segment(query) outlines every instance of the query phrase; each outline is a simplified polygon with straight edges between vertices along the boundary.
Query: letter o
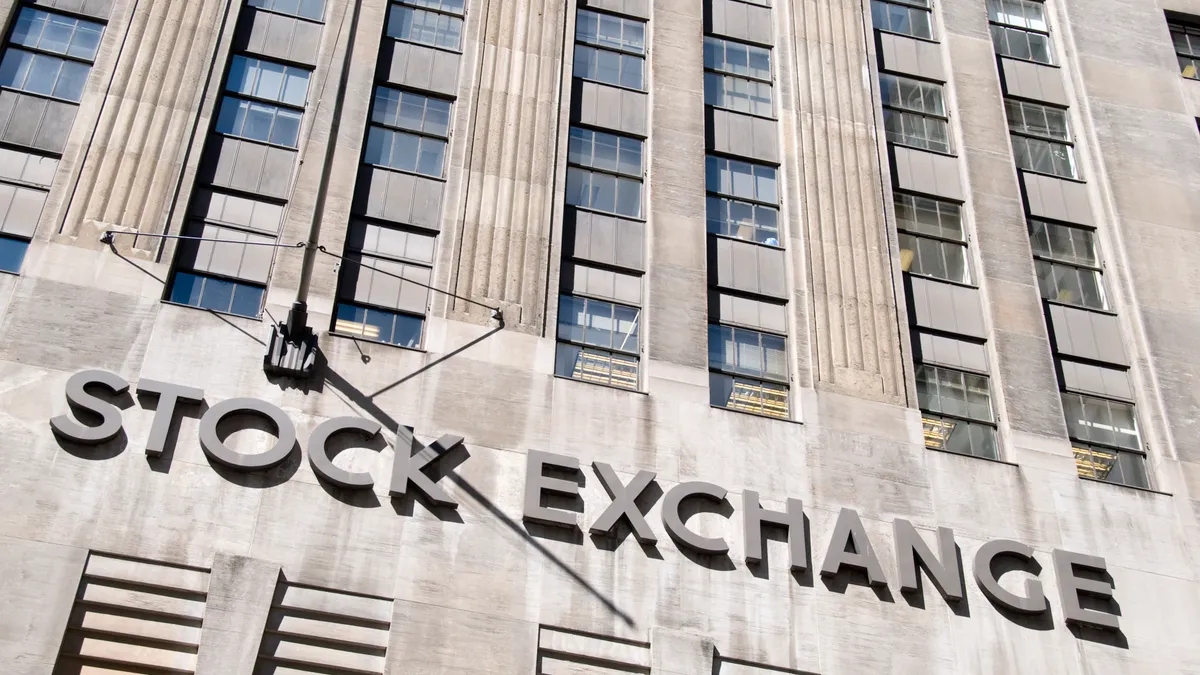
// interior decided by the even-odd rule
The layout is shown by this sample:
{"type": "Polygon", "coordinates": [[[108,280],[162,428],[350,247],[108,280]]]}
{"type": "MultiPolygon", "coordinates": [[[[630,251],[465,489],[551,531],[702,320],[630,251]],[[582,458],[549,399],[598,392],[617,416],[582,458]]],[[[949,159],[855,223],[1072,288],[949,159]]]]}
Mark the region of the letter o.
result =
{"type": "Polygon", "coordinates": [[[268,469],[284,461],[295,447],[297,438],[295,427],[289,417],[278,407],[262,400],[251,398],[233,398],[215,404],[204,413],[200,422],[199,435],[202,448],[211,459],[232,469],[248,472],[268,469]],[[277,438],[275,446],[267,452],[251,455],[240,454],[226,446],[217,434],[217,426],[226,416],[244,412],[254,413],[266,418],[274,424],[277,438]]]}

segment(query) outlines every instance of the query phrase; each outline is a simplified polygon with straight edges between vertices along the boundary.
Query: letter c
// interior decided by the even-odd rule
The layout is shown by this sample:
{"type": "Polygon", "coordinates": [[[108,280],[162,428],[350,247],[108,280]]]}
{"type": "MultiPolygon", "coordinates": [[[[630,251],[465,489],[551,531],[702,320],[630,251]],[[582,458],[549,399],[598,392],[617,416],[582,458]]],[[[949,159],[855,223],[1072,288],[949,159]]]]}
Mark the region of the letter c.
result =
{"type": "Polygon", "coordinates": [[[80,424],[67,415],[63,415],[52,418],[50,422],[53,431],[67,440],[83,444],[96,445],[112,440],[122,431],[121,409],[86,392],[85,388],[90,385],[102,385],[114,394],[119,395],[128,391],[129,383],[116,374],[102,370],[85,370],[71,376],[67,382],[65,392],[68,402],[77,407],[88,410],[100,416],[103,420],[99,426],[90,427],[80,424]]]}
{"type": "Polygon", "coordinates": [[[1007,540],[994,540],[986,543],[979,549],[975,557],[974,575],[982,591],[994,602],[1014,612],[1025,614],[1038,614],[1048,610],[1048,603],[1043,591],[1041,582],[1035,578],[1027,580],[1025,586],[1025,597],[1019,596],[1004,589],[999,583],[992,568],[994,559],[1001,556],[1009,556],[1021,560],[1035,577],[1042,569],[1033,556],[1033,549],[1018,542],[1007,540]]]}
{"type": "Polygon", "coordinates": [[[714,502],[721,503],[725,498],[728,492],[719,486],[705,482],[689,482],[677,485],[667,492],[663,499],[662,518],[664,525],[670,535],[680,544],[704,554],[723,554],[729,552],[729,546],[724,539],[701,536],[688,529],[680,514],[680,506],[685,499],[693,497],[704,497],[714,502]]]}
{"type": "Polygon", "coordinates": [[[268,469],[284,461],[295,447],[297,435],[294,425],[282,409],[265,401],[252,398],[234,398],[217,403],[207,410],[201,419],[199,433],[202,449],[214,461],[238,471],[248,472],[268,469]],[[247,412],[258,414],[274,423],[277,439],[275,446],[268,452],[250,455],[235,452],[223,443],[216,431],[221,420],[228,415],[247,412]]]}
{"type": "Polygon", "coordinates": [[[351,489],[370,489],[374,484],[372,476],[366,472],[352,472],[337,467],[330,458],[326,446],[328,439],[335,434],[344,431],[359,431],[367,440],[379,434],[382,425],[375,421],[357,417],[338,417],[322,422],[310,435],[307,453],[312,468],[317,475],[340,487],[351,489]]]}

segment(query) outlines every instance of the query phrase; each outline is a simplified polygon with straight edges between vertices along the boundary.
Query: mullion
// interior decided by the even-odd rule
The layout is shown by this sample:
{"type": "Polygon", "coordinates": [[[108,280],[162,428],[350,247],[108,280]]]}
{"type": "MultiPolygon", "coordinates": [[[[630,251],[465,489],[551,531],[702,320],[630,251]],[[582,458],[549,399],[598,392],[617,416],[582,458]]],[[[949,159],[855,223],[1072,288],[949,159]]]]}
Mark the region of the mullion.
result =
{"type": "Polygon", "coordinates": [[[928,239],[959,246],[964,248],[968,248],[968,243],[961,239],[957,239],[940,235],[931,234],[898,226],[897,231],[913,236],[928,239]]]}
{"type": "Polygon", "coordinates": [[[36,3],[36,0],[19,0],[16,7],[20,8],[27,7],[51,13],[55,13],[72,18],[99,24],[107,28],[109,23],[109,19],[84,14],[70,9],[40,5],[36,3]]]}
{"type": "Polygon", "coordinates": [[[17,50],[51,57],[84,65],[91,66],[95,66],[95,59],[90,60],[85,58],[27,45],[12,41],[10,35],[10,39],[4,43],[4,47],[0,55],[4,54],[11,50],[17,50]]]}
{"type": "Polygon", "coordinates": [[[707,66],[705,66],[703,71],[730,77],[739,78],[755,82],[767,84],[773,86],[773,79],[769,78],[763,78],[747,74],[733,72],[707,66]]]}
{"type": "MultiPolygon", "coordinates": [[[[577,13],[576,22],[576,28],[574,40],[575,44],[579,44],[600,49],[641,57],[646,57],[645,35],[643,31],[643,47],[641,51],[622,46],[616,46],[609,44],[602,44],[598,41],[594,43],[579,37],[579,13],[577,13]]],[[[588,11],[600,17],[607,16],[615,18],[622,21],[622,35],[620,39],[624,40],[624,22],[635,21],[642,24],[644,31],[647,26],[647,22],[589,8],[585,9],[581,8],[579,12],[588,11]]],[[[597,40],[599,40],[599,30],[597,30],[598,35],[597,40]]]]}

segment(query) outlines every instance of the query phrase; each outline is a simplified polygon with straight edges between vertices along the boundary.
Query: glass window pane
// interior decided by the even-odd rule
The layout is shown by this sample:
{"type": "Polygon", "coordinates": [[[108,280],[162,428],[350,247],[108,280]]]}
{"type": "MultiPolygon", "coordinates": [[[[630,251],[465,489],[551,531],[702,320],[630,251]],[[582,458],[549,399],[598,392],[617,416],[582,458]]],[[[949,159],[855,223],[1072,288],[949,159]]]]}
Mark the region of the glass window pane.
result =
{"type": "Polygon", "coordinates": [[[3,60],[0,64],[0,86],[7,86],[22,89],[26,80],[27,75],[33,60],[33,54],[22,50],[10,49],[5,52],[3,60]]]}
{"type": "Polygon", "coordinates": [[[229,312],[232,302],[235,283],[231,281],[209,277],[204,277],[203,282],[203,287],[198,307],[220,312],[229,312]]]}
{"type": "Polygon", "coordinates": [[[73,36],[70,47],[67,53],[72,56],[89,60],[95,60],[101,39],[103,28],[99,25],[84,21],[80,21],[73,36]]]}
{"type": "Polygon", "coordinates": [[[418,154],[420,143],[420,138],[414,135],[400,132],[389,132],[392,136],[392,152],[390,164],[392,168],[408,171],[415,171],[417,167],[418,154]]]}
{"type": "Polygon", "coordinates": [[[203,286],[203,279],[199,276],[183,272],[179,272],[174,276],[170,301],[175,303],[194,306],[198,306],[203,286]]]}
{"type": "Polygon", "coordinates": [[[282,94],[286,70],[285,66],[271,62],[258,60],[258,78],[254,86],[253,95],[260,98],[271,100],[282,100],[282,94]]]}
{"type": "Polygon", "coordinates": [[[296,147],[301,124],[302,116],[300,112],[281,109],[277,109],[275,121],[270,138],[270,142],[289,147],[296,147]]]}
{"type": "Polygon", "coordinates": [[[47,14],[47,20],[40,39],[36,46],[41,49],[48,51],[60,53],[66,53],[75,28],[76,20],[55,14],[47,14]]]}
{"type": "Polygon", "coordinates": [[[448,131],[451,105],[449,101],[431,98],[427,98],[424,126],[424,132],[444,137],[448,136],[448,131]]]}
{"type": "Polygon", "coordinates": [[[396,313],[391,343],[398,346],[415,349],[420,347],[424,320],[418,317],[396,313]]]}
{"type": "Polygon", "coordinates": [[[370,127],[368,131],[368,136],[363,161],[370,164],[383,165],[388,165],[390,161],[391,134],[387,131],[378,127],[370,127]]]}
{"type": "Polygon", "coordinates": [[[617,214],[636,218],[641,216],[641,189],[642,185],[639,181],[623,178],[617,180],[618,190],[616,209],[617,214]]]}
{"type": "Polygon", "coordinates": [[[0,237],[0,270],[12,273],[19,273],[28,245],[28,241],[6,237],[0,237]]]}
{"type": "Polygon", "coordinates": [[[242,137],[265,142],[269,140],[270,134],[276,111],[276,107],[254,102],[246,102],[247,112],[241,133],[242,137]]]}
{"type": "Polygon", "coordinates": [[[420,154],[417,171],[425,175],[441,178],[443,166],[443,158],[446,145],[444,141],[428,138],[422,138],[420,144],[420,154]]]}
{"type": "Polygon", "coordinates": [[[281,101],[291,105],[302,106],[306,103],[309,79],[309,74],[302,70],[294,68],[288,68],[286,72],[284,86],[281,101]]]}
{"type": "Polygon", "coordinates": [[[226,82],[226,90],[247,94],[251,93],[253,88],[257,69],[253,65],[252,60],[242,56],[234,56],[230,63],[229,73],[226,82]]]}
{"type": "Polygon", "coordinates": [[[591,174],[591,192],[590,207],[611,213],[615,213],[617,204],[617,179],[613,176],[604,174],[595,173],[591,174]]]}
{"type": "Polygon", "coordinates": [[[46,95],[52,95],[63,60],[42,54],[37,54],[33,56],[27,79],[23,87],[25,91],[46,95]]]}
{"type": "Polygon", "coordinates": [[[238,283],[234,291],[233,298],[230,308],[231,313],[254,318],[259,317],[264,289],[260,287],[238,283]]]}
{"type": "Polygon", "coordinates": [[[90,70],[89,66],[81,63],[70,61],[64,61],[53,91],[53,96],[72,101],[77,101],[81,100],[90,70]]]}

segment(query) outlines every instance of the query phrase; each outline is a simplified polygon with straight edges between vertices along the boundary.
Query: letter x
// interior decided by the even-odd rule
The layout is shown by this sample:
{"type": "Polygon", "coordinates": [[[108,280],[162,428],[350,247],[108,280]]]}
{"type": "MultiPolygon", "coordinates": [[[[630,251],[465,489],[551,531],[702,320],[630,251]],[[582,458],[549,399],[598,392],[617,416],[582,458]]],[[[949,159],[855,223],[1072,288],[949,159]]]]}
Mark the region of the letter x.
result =
{"type": "Polygon", "coordinates": [[[627,518],[632,528],[635,537],[641,544],[656,544],[657,539],[635,502],[654,479],[656,474],[649,471],[640,471],[627,486],[623,484],[609,464],[593,461],[593,466],[602,483],[612,498],[612,503],[590,527],[591,533],[599,535],[611,535],[616,524],[622,516],[627,518]]]}
{"type": "Polygon", "coordinates": [[[414,439],[412,428],[401,425],[397,430],[395,445],[395,456],[389,494],[395,497],[404,497],[409,483],[426,496],[431,503],[438,506],[456,509],[459,504],[424,473],[423,469],[433,464],[464,440],[461,436],[445,435],[427,447],[414,439]]]}

